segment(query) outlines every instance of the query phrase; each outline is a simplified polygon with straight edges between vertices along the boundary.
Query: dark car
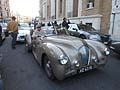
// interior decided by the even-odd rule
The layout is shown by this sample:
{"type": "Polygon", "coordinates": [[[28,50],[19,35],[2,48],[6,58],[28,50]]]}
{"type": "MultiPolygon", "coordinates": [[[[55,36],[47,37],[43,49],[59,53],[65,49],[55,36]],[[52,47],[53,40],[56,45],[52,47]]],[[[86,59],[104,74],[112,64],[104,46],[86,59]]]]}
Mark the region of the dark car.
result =
{"type": "Polygon", "coordinates": [[[109,46],[111,50],[112,50],[118,54],[120,55],[120,41],[113,41],[115,42],[111,42],[110,46],[109,46]]]}
{"type": "Polygon", "coordinates": [[[82,25],[76,24],[68,24],[69,26],[68,31],[71,33],[69,34],[83,39],[88,39],[100,41],[104,43],[105,44],[109,44],[111,41],[111,36],[109,35],[103,34],[98,31],[89,25],[81,24],[82,25]]]}

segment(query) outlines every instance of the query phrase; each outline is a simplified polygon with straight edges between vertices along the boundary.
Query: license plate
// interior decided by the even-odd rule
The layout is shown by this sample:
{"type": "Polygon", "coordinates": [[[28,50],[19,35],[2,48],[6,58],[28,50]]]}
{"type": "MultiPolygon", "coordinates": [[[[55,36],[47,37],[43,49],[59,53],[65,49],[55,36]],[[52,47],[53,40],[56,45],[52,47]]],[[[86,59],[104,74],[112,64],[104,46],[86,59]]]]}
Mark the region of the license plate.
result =
{"type": "Polygon", "coordinates": [[[20,36],[20,38],[24,38],[24,36],[20,36]]]}
{"type": "Polygon", "coordinates": [[[80,73],[85,72],[86,72],[93,69],[93,68],[92,64],[91,66],[82,67],[79,71],[80,73]]]}
{"type": "Polygon", "coordinates": [[[104,42],[104,44],[108,44],[108,42],[104,42]]]}

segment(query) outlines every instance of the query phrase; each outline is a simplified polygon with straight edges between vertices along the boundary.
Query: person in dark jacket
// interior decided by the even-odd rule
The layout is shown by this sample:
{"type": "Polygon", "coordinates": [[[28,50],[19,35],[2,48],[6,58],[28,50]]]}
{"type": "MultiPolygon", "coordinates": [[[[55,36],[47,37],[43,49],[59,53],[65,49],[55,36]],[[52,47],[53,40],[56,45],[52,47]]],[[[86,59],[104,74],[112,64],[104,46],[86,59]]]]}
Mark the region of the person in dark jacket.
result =
{"type": "Polygon", "coordinates": [[[2,44],[2,26],[0,24],[0,47],[2,44]]]}
{"type": "Polygon", "coordinates": [[[65,17],[64,19],[63,17],[62,27],[68,28],[68,24],[65,17]]]}
{"type": "Polygon", "coordinates": [[[57,21],[54,21],[54,25],[57,26],[58,26],[57,21]]]}
{"type": "Polygon", "coordinates": [[[70,24],[72,23],[70,21],[69,18],[67,23],[70,24]]]}

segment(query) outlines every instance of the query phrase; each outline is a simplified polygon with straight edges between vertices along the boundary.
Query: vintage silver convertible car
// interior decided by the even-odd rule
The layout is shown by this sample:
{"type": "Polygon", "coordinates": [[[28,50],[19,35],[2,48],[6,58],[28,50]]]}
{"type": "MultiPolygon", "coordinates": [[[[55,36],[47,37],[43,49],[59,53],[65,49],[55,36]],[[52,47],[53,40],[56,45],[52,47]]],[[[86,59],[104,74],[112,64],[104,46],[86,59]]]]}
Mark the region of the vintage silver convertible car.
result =
{"type": "Polygon", "coordinates": [[[47,75],[50,79],[54,79],[55,78],[59,80],[63,80],[64,78],[75,74],[84,72],[95,69],[96,68],[102,67],[106,64],[107,60],[107,57],[109,54],[110,53],[107,47],[101,43],[96,41],[89,40],[85,40],[75,37],[68,35],[68,34],[67,30],[62,29],[54,30],[47,30],[42,30],[42,33],[37,34],[39,33],[35,31],[34,31],[32,36],[26,36],[26,48],[30,48],[26,50],[31,50],[32,47],[32,52],[38,62],[44,69],[47,75]]]}

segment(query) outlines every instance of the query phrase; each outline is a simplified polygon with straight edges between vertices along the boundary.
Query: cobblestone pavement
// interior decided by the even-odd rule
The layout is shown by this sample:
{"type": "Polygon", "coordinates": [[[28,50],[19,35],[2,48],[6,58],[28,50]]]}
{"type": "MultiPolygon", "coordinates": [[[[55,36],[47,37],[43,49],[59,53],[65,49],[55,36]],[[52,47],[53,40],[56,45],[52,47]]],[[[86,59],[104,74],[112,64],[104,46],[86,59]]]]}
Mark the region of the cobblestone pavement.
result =
{"type": "Polygon", "coordinates": [[[58,80],[53,81],[49,80],[46,76],[43,70],[37,63],[34,58],[32,54],[26,52],[25,49],[24,44],[18,44],[15,50],[12,50],[10,44],[11,46],[10,38],[7,38],[3,44],[0,48],[0,53],[2,53],[3,60],[2,61],[1,66],[2,74],[2,78],[3,82],[4,90],[119,90],[120,88],[120,66],[120,57],[117,55],[113,53],[111,55],[108,59],[108,62],[106,66],[101,70],[97,70],[84,73],[67,78],[65,80],[61,81],[56,81],[58,80]]]}

